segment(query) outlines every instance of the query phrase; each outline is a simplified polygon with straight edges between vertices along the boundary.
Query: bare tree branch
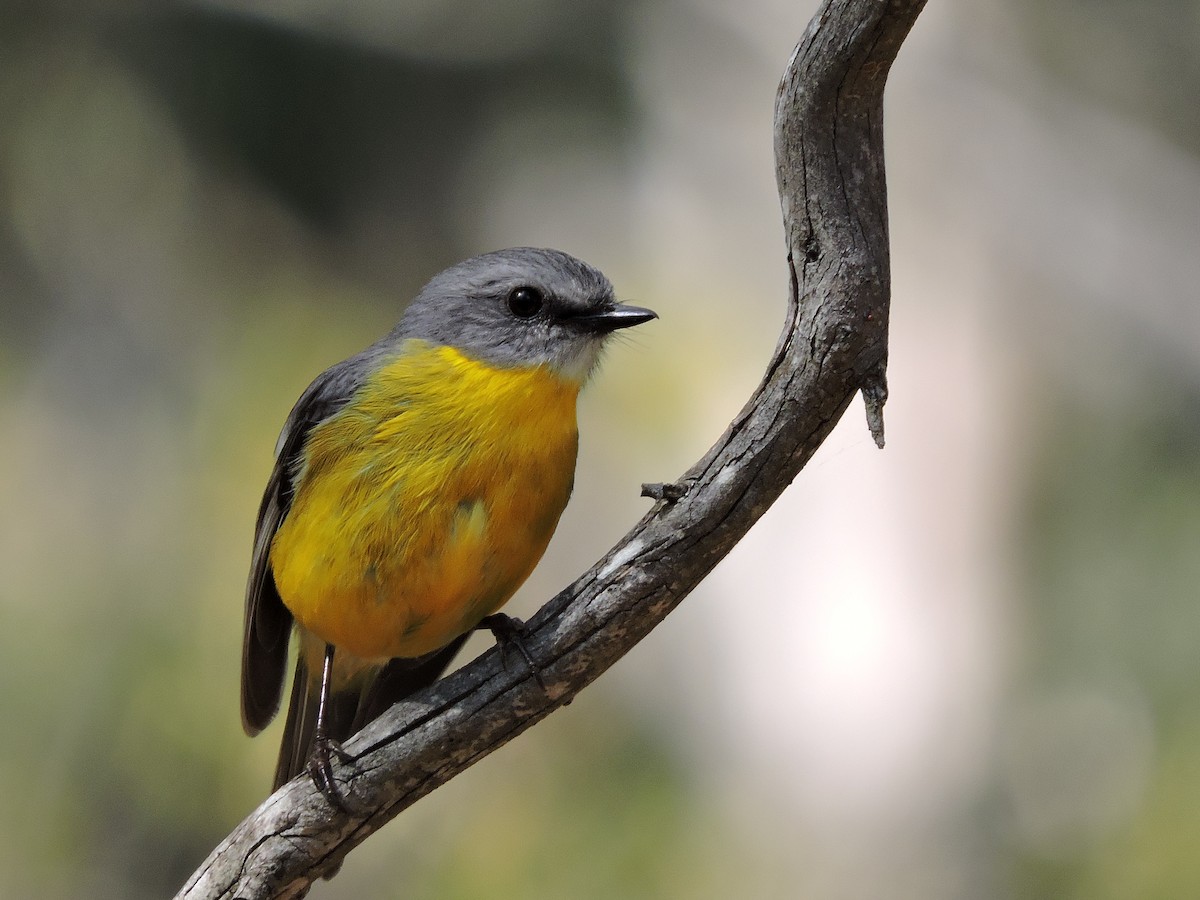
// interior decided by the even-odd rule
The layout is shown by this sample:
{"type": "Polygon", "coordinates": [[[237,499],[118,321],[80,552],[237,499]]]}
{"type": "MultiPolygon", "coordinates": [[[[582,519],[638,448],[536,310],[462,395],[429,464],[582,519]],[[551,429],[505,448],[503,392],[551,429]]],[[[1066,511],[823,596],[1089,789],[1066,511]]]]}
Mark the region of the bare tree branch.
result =
{"type": "Polygon", "coordinates": [[[863,392],[870,431],[882,447],[890,272],[882,136],[882,96],[888,70],[925,0],[825,0],[810,23],[783,75],[776,106],[775,148],[791,275],[786,324],[761,385],[713,448],[675,484],[644,486],[656,504],[625,538],[577,581],[545,605],[529,624],[528,645],[547,683],[544,693],[522,664],[504,665],[498,649],[489,652],[429,690],[394,707],[347,744],[353,761],[336,766],[336,778],[361,814],[352,817],[332,809],[307,778],[298,778],[273,795],[219,846],[179,893],[179,898],[287,898],[303,896],[314,879],[335,870],[347,852],[408,806],[569,701],[644,637],[705,577],[785,489],[831,430],[856,392],[863,392]]]}

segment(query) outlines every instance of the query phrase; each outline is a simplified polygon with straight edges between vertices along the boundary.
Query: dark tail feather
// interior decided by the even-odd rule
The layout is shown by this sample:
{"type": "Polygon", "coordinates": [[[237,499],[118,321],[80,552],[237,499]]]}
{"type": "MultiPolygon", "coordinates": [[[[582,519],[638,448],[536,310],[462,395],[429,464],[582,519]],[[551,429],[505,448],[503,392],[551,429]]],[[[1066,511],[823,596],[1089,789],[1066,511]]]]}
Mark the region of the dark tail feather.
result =
{"type": "MultiPolygon", "coordinates": [[[[310,674],[303,651],[298,658],[272,791],[277,789],[296,775],[305,770],[311,754],[319,704],[320,679],[310,674]]],[[[357,689],[331,693],[325,721],[327,735],[339,742],[346,741],[355,730],[352,726],[362,693],[357,689]]]]}
{"type": "Polygon", "coordinates": [[[425,656],[413,659],[393,659],[382,668],[364,697],[353,720],[351,731],[356,732],[372,721],[397,702],[436,682],[448,667],[471,632],[467,632],[452,641],[444,647],[425,656]]]}

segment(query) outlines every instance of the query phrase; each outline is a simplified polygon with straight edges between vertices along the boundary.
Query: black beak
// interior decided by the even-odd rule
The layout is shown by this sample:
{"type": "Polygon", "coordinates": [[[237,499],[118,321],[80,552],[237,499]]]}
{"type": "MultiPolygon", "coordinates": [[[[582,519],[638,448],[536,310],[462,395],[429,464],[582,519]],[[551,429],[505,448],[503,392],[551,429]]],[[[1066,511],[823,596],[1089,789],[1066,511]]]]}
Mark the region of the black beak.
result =
{"type": "Polygon", "coordinates": [[[657,314],[651,310],[636,306],[619,303],[609,307],[573,316],[569,319],[587,330],[599,333],[608,333],[613,331],[638,325],[657,318],[657,314]]]}

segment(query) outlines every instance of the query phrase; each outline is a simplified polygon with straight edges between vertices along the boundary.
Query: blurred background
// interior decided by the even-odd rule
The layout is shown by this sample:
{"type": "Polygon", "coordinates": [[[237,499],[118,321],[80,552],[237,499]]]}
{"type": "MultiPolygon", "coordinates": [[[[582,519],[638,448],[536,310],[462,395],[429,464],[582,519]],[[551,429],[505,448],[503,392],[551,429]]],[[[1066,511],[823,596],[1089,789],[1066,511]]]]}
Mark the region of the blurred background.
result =
{"type": "MultiPolygon", "coordinates": [[[[474,252],[519,244],[556,245],[605,269],[623,297],[656,308],[662,318],[614,349],[581,405],[582,451],[575,497],[544,563],[510,607],[525,616],[605,551],[646,509],[639,482],[672,479],[705,451],[759,380],[782,320],[787,279],[771,157],[771,111],[778,77],[816,2],[649,0],[143,2],[6,2],[0,9],[0,803],[0,898],[167,897],[268,791],[279,727],[253,742],[241,733],[237,703],[243,589],[255,513],[279,425],[312,376],[385,332],[431,273],[474,252]]],[[[1192,0],[934,0],[903,47],[886,95],[894,302],[887,451],[873,448],[858,403],[774,509],[670,619],[574,704],[409,810],[358,850],[314,898],[1107,898],[1200,896],[1200,103],[1200,5],[1192,0]]]]}

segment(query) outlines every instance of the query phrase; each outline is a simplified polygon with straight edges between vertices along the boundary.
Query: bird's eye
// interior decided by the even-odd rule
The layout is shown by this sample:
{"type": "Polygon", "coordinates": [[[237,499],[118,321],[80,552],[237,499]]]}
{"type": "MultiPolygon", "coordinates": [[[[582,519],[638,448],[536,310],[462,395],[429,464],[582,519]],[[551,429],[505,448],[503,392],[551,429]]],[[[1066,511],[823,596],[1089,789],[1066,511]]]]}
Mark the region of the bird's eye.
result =
{"type": "Polygon", "coordinates": [[[507,297],[507,305],[512,314],[520,318],[531,318],[543,309],[544,301],[541,291],[529,286],[520,286],[513,289],[507,297]]]}

